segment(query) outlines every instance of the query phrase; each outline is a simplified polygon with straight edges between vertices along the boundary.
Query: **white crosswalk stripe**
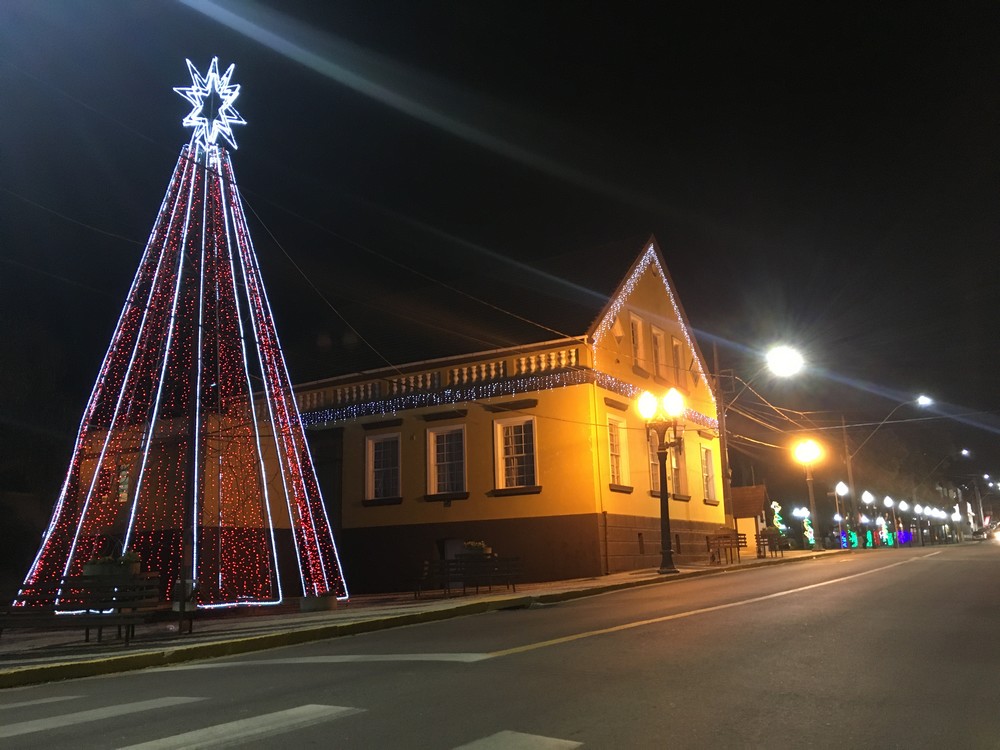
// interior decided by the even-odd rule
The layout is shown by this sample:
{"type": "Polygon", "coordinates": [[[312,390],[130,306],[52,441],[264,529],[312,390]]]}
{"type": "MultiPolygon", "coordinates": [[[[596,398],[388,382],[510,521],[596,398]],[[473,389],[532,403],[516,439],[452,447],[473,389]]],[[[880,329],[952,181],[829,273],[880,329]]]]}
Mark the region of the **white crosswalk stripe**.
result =
{"type": "Polygon", "coordinates": [[[460,746],[453,750],[570,750],[581,747],[582,743],[573,741],[509,731],[502,731],[460,746]]]}
{"type": "Polygon", "coordinates": [[[0,725],[0,738],[7,738],[85,723],[110,719],[121,716],[203,700],[203,698],[187,697],[164,697],[139,702],[122,704],[60,715],[48,718],[32,720],[4,725],[0,725]]]}
{"type": "Polygon", "coordinates": [[[349,707],[316,705],[308,705],[221,724],[130,746],[119,750],[172,750],[202,748],[214,748],[236,745],[249,741],[260,739],[358,713],[363,710],[349,707]]]}
{"type": "Polygon", "coordinates": [[[81,696],[54,696],[56,697],[43,698],[34,700],[0,705],[0,710],[8,710],[48,704],[69,700],[79,699],[81,696]]]}

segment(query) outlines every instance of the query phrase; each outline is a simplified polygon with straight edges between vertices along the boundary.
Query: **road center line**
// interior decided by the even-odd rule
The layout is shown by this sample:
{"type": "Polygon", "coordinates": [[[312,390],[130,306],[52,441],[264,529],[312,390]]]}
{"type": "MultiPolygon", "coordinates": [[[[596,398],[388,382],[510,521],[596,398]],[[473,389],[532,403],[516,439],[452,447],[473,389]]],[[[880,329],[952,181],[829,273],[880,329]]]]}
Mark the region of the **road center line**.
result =
{"type": "Polygon", "coordinates": [[[607,628],[584,632],[492,652],[480,653],[471,652],[439,653],[361,654],[329,655],[220,662],[216,661],[174,665],[158,668],[150,671],[177,671],[219,669],[266,665],[358,663],[373,662],[436,662],[473,663],[516,654],[596,636],[746,605],[777,598],[853,579],[940,554],[939,550],[898,562],[878,568],[810,585],[734,602],[619,625],[607,628]]]}
{"type": "Polygon", "coordinates": [[[498,658],[554,646],[596,636],[614,633],[669,621],[681,619],[770,600],[850,580],[886,570],[941,553],[936,551],[922,556],[900,561],[878,568],[796,588],[742,600],[663,616],[565,636],[488,653],[486,658],[498,658]]]}

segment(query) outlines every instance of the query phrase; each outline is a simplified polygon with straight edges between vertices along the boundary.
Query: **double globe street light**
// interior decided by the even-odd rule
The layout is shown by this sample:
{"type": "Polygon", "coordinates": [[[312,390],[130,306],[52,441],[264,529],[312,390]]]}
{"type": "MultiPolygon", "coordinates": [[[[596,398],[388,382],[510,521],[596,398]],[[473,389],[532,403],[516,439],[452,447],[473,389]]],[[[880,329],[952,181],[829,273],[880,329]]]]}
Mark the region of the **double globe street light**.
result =
{"type": "Polygon", "coordinates": [[[647,390],[638,397],[637,408],[646,423],[647,433],[652,432],[657,435],[657,450],[659,477],[660,523],[661,531],[661,564],[658,572],[662,574],[679,573],[672,560],[672,540],[669,513],[669,493],[667,483],[667,458],[671,449],[676,449],[679,454],[683,451],[683,440],[680,421],[685,412],[684,396],[675,388],[671,388],[660,398],[647,390]],[[673,437],[668,440],[668,432],[673,437]]]}

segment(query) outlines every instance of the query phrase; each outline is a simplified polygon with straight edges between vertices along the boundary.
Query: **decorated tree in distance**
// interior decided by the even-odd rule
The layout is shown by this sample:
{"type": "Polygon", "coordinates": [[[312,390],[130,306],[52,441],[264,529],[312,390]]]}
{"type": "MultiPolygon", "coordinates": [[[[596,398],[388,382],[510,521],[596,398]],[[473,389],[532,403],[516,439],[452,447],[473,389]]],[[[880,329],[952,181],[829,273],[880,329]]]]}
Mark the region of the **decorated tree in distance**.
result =
{"type": "Polygon", "coordinates": [[[219,137],[235,149],[232,126],[246,123],[233,106],[241,87],[231,82],[234,65],[220,75],[217,57],[203,77],[189,60],[192,86],[174,89],[194,106],[183,122],[194,129],[189,143],[183,147],[82,419],[67,475],[42,543],[15,603],[23,606],[67,576],[80,573],[85,563],[97,557],[138,554],[146,571],[158,571],[170,598],[181,581],[199,607],[277,604],[288,594],[347,597],[348,593],[249,232],[230,158],[219,137]]]}

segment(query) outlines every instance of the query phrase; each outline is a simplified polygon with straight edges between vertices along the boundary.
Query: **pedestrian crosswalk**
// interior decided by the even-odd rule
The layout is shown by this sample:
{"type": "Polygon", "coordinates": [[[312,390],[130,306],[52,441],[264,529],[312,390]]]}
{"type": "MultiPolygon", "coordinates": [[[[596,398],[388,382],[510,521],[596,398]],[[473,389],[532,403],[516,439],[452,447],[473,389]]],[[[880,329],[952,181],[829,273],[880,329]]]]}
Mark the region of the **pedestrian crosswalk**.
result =
{"type": "Polygon", "coordinates": [[[164,697],[156,699],[108,706],[100,708],[75,712],[37,719],[0,725],[0,739],[7,738],[92,722],[108,720],[117,717],[162,708],[170,707],[201,700],[200,698],[164,697]]]}
{"type": "Polygon", "coordinates": [[[295,708],[224,723],[168,737],[129,746],[122,750],[177,750],[183,748],[219,746],[224,743],[232,745],[242,742],[262,739],[360,712],[360,709],[338,706],[304,705],[295,708]]]}
{"type": "MultiPolygon", "coordinates": [[[[93,736],[94,746],[103,746],[101,724],[122,717],[139,718],[153,712],[211,700],[203,697],[167,696],[125,703],[118,703],[81,710],[72,710],[73,702],[88,699],[83,695],[68,695],[22,701],[0,702],[0,740],[15,741],[19,738],[36,746],[44,743],[45,732],[79,728],[80,747],[90,746],[83,738],[93,736]],[[27,712],[37,717],[19,721],[10,721],[19,713],[27,712]]],[[[123,750],[178,750],[182,748],[208,748],[231,747],[275,737],[365,712],[364,708],[330,705],[306,704],[290,708],[228,721],[161,737],[153,737],[119,747],[123,750]]],[[[579,742],[507,730],[472,739],[452,750],[570,750],[583,746],[579,742]]]]}

